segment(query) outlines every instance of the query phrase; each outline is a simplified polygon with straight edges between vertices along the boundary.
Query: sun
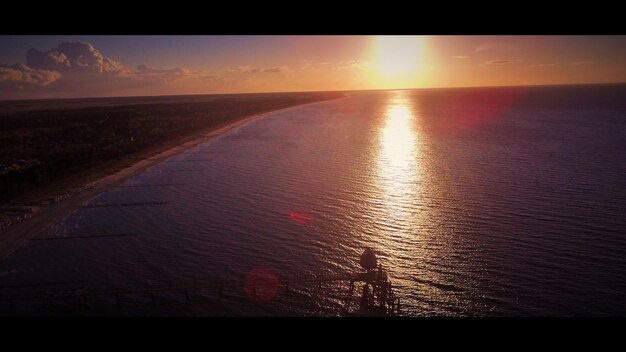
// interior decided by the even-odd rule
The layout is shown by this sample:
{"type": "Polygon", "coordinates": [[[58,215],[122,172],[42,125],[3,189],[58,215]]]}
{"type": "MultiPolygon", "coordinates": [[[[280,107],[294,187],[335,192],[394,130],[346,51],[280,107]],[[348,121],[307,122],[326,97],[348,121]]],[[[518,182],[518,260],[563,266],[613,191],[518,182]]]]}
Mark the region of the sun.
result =
{"type": "Polygon", "coordinates": [[[408,75],[414,73],[417,69],[421,53],[422,42],[420,37],[414,36],[380,36],[376,38],[376,45],[377,67],[382,75],[387,76],[393,76],[408,75]]]}

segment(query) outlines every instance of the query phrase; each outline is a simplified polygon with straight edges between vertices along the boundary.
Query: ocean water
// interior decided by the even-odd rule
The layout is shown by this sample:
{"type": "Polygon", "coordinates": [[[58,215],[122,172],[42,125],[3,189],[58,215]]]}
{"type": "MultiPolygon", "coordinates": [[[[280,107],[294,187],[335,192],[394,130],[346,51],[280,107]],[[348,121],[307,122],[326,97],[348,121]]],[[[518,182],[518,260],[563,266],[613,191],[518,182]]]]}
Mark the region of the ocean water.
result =
{"type": "MultiPolygon", "coordinates": [[[[0,263],[0,296],[69,287],[100,287],[197,282],[240,282],[255,268],[271,270],[279,280],[358,270],[358,258],[364,247],[371,246],[391,276],[406,316],[489,316],[626,315],[626,85],[581,86],[415,90],[353,92],[345,99],[323,102],[267,115],[171,158],[92,200],[91,205],[161,202],[153,205],[94,207],[79,210],[42,237],[128,234],[128,236],[40,241],[31,241],[0,263]],[[69,281],[73,283],[43,286],[26,285],[69,281]]],[[[321,304],[330,286],[318,291],[304,286],[288,294],[282,288],[271,302],[255,302],[233,288],[229,298],[218,298],[214,289],[191,291],[191,304],[178,292],[160,294],[155,308],[147,294],[125,295],[121,309],[112,297],[92,298],[89,309],[71,314],[120,315],[336,315],[321,304]]],[[[39,302],[20,302],[16,311],[42,313],[39,302]]]]}

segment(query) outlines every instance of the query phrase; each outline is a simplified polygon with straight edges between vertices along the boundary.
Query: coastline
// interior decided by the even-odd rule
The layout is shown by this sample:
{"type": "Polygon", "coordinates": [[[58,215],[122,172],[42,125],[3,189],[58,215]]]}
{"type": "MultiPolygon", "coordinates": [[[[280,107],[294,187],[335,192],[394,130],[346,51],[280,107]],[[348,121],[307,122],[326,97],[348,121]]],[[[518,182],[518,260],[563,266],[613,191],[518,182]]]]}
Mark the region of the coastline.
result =
{"type": "Polygon", "coordinates": [[[87,202],[120,183],[171,157],[228,132],[249,122],[274,113],[293,109],[328,101],[349,98],[345,95],[338,98],[321,100],[260,113],[241,118],[221,126],[216,126],[195,137],[162,151],[151,154],[139,161],[129,166],[99,178],[86,184],[86,189],[61,202],[39,206],[30,219],[15,224],[0,233],[0,260],[8,256],[29,240],[47,231],[54,225],[60,222],[84,206],[87,202]]]}

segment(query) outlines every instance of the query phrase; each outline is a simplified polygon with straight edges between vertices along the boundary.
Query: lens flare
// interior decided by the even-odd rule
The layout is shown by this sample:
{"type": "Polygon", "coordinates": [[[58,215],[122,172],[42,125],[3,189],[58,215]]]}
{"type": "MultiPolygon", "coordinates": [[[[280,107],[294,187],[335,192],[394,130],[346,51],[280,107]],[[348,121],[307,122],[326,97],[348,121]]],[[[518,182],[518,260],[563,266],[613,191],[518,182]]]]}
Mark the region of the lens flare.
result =
{"type": "Polygon", "coordinates": [[[279,280],[272,270],[264,268],[254,268],[246,275],[244,287],[246,294],[251,300],[258,302],[268,302],[275,298],[279,289],[279,280]]]}
{"type": "Polygon", "coordinates": [[[307,212],[298,211],[293,211],[289,213],[289,216],[296,224],[301,225],[309,225],[311,224],[313,219],[311,215],[307,212]]]}

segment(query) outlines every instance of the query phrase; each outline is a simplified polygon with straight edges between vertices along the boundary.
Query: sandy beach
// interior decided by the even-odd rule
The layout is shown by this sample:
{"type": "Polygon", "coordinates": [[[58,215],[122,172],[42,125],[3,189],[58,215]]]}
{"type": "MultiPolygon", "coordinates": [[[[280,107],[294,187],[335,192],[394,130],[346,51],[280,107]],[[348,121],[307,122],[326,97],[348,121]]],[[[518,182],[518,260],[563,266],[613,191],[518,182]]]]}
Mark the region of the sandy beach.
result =
{"type": "MultiPolygon", "coordinates": [[[[84,206],[88,202],[102,193],[122,182],[128,178],[136,175],[168,158],[229,131],[255,119],[280,111],[284,111],[322,102],[328,100],[323,100],[270,111],[241,118],[232,122],[210,129],[195,137],[168,149],[151,155],[144,159],[113,173],[86,184],[90,187],[60,202],[38,206],[30,219],[15,224],[0,233],[0,259],[8,256],[29,240],[46,232],[54,225],[62,221],[67,217],[84,206]]],[[[344,97],[335,99],[344,99],[344,97]]]]}

